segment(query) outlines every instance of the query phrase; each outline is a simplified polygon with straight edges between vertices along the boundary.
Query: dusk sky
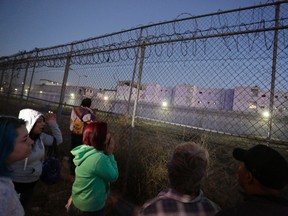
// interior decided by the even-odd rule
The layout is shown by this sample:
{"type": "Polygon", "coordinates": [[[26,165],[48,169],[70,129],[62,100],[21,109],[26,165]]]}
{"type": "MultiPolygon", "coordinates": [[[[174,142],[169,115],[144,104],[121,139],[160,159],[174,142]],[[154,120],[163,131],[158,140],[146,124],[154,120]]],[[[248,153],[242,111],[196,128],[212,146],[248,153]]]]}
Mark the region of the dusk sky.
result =
{"type": "Polygon", "coordinates": [[[130,28],[153,23],[187,17],[185,13],[193,15],[198,15],[216,12],[219,10],[227,10],[256,5],[260,3],[267,3],[267,1],[253,0],[141,0],[77,0],[15,0],[0,0],[0,56],[7,56],[25,50],[29,51],[35,48],[42,48],[62,44],[115,32],[130,28]]]}

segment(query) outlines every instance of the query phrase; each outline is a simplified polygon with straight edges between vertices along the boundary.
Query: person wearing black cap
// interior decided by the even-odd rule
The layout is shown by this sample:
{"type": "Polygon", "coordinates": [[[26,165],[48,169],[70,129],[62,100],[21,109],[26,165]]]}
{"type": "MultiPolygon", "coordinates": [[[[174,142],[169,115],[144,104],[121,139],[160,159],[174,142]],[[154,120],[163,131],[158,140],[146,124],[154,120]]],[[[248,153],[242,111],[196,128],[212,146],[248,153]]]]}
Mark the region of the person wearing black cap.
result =
{"type": "Polygon", "coordinates": [[[282,191],[288,184],[288,163],[276,150],[264,145],[257,145],[247,150],[238,148],[234,149],[233,154],[235,159],[241,162],[238,171],[238,180],[241,191],[245,196],[245,201],[241,204],[229,209],[225,209],[219,212],[216,216],[253,216],[259,216],[257,215],[266,216],[288,216],[288,200],[281,196],[282,191]]]}

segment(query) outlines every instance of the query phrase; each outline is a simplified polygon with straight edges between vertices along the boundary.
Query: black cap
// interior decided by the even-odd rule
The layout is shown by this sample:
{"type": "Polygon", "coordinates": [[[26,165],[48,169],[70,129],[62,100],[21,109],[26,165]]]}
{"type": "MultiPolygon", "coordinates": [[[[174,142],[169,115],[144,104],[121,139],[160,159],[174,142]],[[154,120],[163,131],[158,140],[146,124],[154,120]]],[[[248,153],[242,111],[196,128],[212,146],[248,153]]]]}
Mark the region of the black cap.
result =
{"type": "Polygon", "coordinates": [[[285,187],[288,183],[288,164],[286,160],[285,160],[283,156],[273,149],[267,146],[263,145],[257,145],[247,150],[239,148],[234,149],[233,154],[234,158],[238,160],[243,162],[247,168],[260,183],[269,188],[276,189],[281,189],[285,187]]]}

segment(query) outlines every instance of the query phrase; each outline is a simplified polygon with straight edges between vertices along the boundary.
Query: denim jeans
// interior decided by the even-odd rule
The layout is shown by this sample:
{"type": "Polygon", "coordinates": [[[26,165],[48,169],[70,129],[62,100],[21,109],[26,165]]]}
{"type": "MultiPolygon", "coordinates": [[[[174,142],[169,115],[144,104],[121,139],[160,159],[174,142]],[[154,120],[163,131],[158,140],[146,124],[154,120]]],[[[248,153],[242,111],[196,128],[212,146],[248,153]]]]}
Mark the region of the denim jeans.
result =
{"type": "Polygon", "coordinates": [[[14,184],[15,189],[18,194],[20,194],[20,201],[23,207],[25,212],[29,209],[32,199],[34,189],[38,181],[34,181],[36,182],[28,183],[23,183],[13,182],[14,184]]]}

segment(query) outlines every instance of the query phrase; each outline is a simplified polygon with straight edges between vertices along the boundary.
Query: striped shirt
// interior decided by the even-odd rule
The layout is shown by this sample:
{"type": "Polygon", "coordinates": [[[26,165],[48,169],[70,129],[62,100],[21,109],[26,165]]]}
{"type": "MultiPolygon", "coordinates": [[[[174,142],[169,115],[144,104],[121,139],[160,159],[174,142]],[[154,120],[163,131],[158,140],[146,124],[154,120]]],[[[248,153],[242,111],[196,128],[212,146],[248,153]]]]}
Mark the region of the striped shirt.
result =
{"type": "Polygon", "coordinates": [[[202,190],[197,197],[192,197],[188,195],[181,194],[172,189],[165,189],[159,193],[157,197],[145,203],[139,213],[139,216],[176,216],[174,215],[181,216],[189,216],[187,215],[194,216],[214,216],[219,210],[220,212],[220,207],[216,204],[204,196],[202,190]]]}

